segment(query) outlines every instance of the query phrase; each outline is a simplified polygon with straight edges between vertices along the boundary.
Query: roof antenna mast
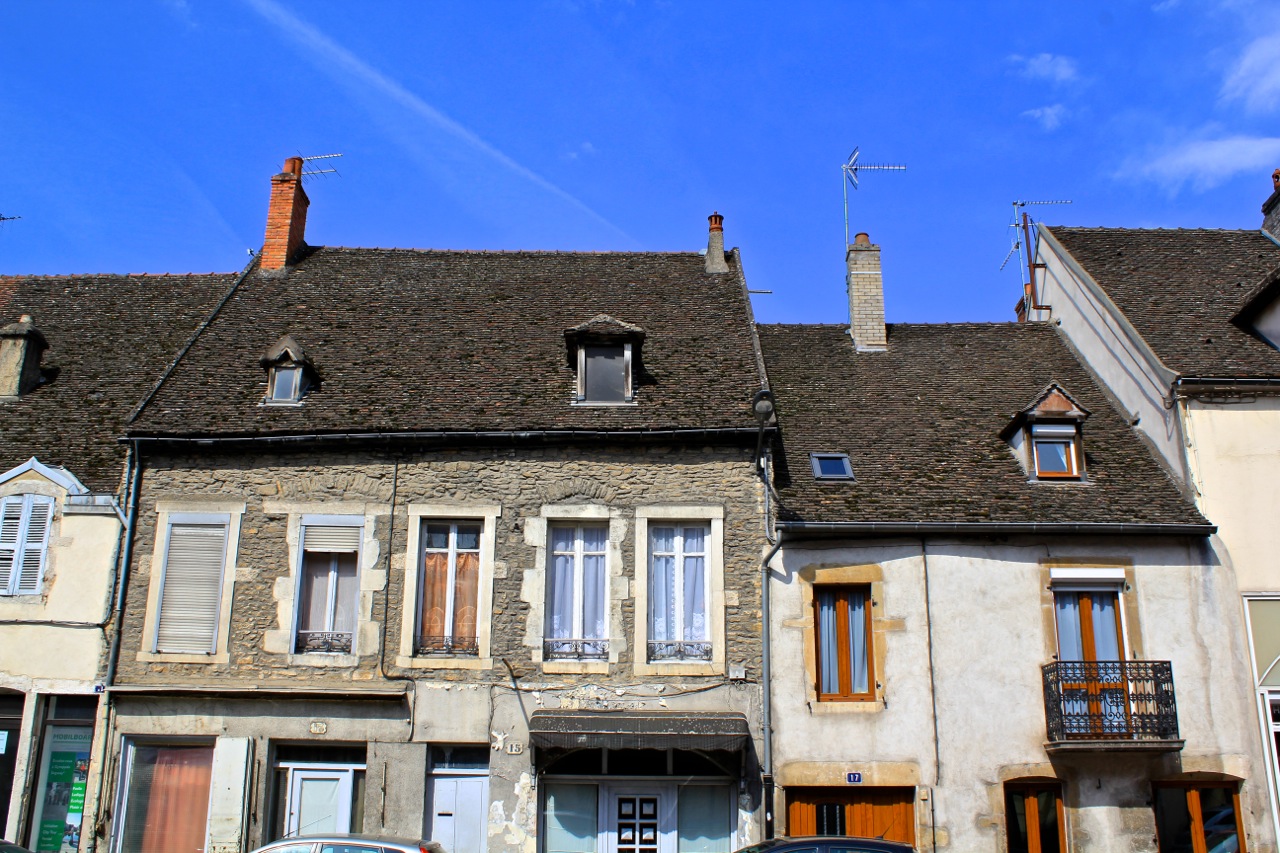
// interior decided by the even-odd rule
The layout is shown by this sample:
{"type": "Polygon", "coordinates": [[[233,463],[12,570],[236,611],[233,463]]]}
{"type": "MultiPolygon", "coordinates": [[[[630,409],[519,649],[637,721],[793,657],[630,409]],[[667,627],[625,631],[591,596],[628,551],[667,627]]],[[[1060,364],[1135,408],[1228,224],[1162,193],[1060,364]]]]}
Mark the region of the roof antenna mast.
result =
{"type": "Polygon", "coordinates": [[[844,211],[845,241],[846,247],[849,243],[848,188],[851,184],[856,191],[859,187],[858,176],[859,171],[904,171],[907,166],[895,164],[870,164],[858,162],[860,151],[859,147],[855,147],[848,159],[841,167],[843,177],[842,184],[844,195],[844,211]]]}
{"type": "Polygon", "coordinates": [[[340,175],[335,167],[321,168],[314,168],[308,169],[307,165],[313,161],[322,160],[328,160],[345,156],[341,153],[320,155],[304,156],[299,153],[299,157],[303,160],[304,164],[302,175],[303,179],[330,174],[336,174],[340,175]]]}
{"type": "Polygon", "coordinates": [[[1012,230],[1011,246],[1000,267],[1002,271],[1016,252],[1019,257],[1019,265],[1023,272],[1022,281],[1024,292],[1018,303],[1016,310],[1020,320],[1025,320],[1032,310],[1048,310],[1049,306],[1040,304],[1036,283],[1035,269],[1045,266],[1036,262],[1033,253],[1031,234],[1034,222],[1024,208],[1033,205],[1057,205],[1072,204],[1071,200],[1017,200],[1013,202],[1013,217],[1008,227],[1012,230]]]}

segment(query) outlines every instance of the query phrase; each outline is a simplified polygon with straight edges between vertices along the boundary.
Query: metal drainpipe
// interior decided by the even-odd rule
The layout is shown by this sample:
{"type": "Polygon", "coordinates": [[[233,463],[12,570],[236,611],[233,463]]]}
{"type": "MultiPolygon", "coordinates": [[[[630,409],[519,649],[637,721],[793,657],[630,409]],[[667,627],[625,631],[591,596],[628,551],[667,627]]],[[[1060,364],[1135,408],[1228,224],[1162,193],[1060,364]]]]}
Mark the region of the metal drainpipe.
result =
{"type": "Polygon", "coordinates": [[[113,685],[119,658],[125,597],[132,553],[138,506],[141,474],[141,461],[138,443],[132,442],[128,451],[128,495],[129,507],[122,534],[124,538],[117,569],[113,614],[115,618],[115,629],[112,637],[104,683],[103,709],[100,715],[105,728],[102,734],[93,823],[89,830],[88,851],[96,850],[98,846],[97,830],[103,810],[103,792],[106,788],[106,767],[111,741],[111,695],[106,689],[113,685]]]}
{"type": "Polygon", "coordinates": [[[766,841],[775,837],[774,797],[775,793],[772,748],[771,675],[771,628],[770,563],[782,545],[779,537],[762,561],[762,715],[763,741],[762,774],[765,815],[764,833],[766,841]]]}

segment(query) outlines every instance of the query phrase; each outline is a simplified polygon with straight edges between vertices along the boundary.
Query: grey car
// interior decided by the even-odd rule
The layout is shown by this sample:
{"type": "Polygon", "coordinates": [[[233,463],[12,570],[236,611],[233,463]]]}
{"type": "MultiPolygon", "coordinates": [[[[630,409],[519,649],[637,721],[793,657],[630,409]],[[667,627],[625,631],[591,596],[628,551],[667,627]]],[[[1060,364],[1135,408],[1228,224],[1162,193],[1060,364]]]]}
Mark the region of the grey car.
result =
{"type": "Polygon", "coordinates": [[[257,849],[252,853],[443,853],[443,848],[438,842],[339,834],[327,835],[307,835],[278,840],[257,849]]]}

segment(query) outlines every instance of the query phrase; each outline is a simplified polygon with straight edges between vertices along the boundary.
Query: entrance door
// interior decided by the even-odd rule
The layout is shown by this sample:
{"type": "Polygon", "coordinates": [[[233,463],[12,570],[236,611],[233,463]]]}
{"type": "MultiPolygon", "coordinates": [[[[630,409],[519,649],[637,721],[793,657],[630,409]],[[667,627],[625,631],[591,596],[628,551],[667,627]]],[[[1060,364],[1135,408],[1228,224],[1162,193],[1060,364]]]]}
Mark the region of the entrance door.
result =
{"type": "Polygon", "coordinates": [[[603,822],[606,828],[607,844],[606,853],[676,853],[676,839],[675,800],[671,786],[622,786],[609,788],[608,796],[604,800],[605,813],[603,822]]]}
{"type": "Polygon", "coordinates": [[[431,840],[441,843],[448,853],[484,853],[487,833],[488,777],[476,775],[435,775],[430,778],[431,790],[431,840]]]}
{"type": "Polygon", "coordinates": [[[309,770],[295,769],[291,772],[288,802],[287,835],[347,833],[351,831],[352,770],[309,770]]]}
{"type": "Polygon", "coordinates": [[[20,734],[23,709],[25,698],[23,694],[0,694],[0,837],[4,837],[13,785],[20,734]]]}
{"type": "Polygon", "coordinates": [[[1099,735],[1122,735],[1130,731],[1128,687],[1124,663],[1118,590],[1114,589],[1082,589],[1078,590],[1054,590],[1062,680],[1063,713],[1074,716],[1087,715],[1089,733],[1099,735]]]}

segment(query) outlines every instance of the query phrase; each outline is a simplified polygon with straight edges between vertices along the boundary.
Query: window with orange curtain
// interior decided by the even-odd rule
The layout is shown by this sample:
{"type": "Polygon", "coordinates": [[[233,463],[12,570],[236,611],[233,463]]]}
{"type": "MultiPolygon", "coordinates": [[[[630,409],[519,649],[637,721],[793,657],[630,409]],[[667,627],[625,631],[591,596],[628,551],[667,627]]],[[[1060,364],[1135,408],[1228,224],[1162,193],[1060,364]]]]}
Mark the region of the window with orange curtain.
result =
{"type": "Polygon", "coordinates": [[[423,521],[420,585],[419,620],[415,648],[418,655],[445,654],[474,655],[478,653],[477,634],[481,524],[474,522],[433,521],[423,521]]]}
{"type": "Polygon", "coordinates": [[[118,853],[205,853],[213,750],[212,745],[153,745],[131,744],[126,769],[128,776],[124,786],[124,819],[118,853]]]}

